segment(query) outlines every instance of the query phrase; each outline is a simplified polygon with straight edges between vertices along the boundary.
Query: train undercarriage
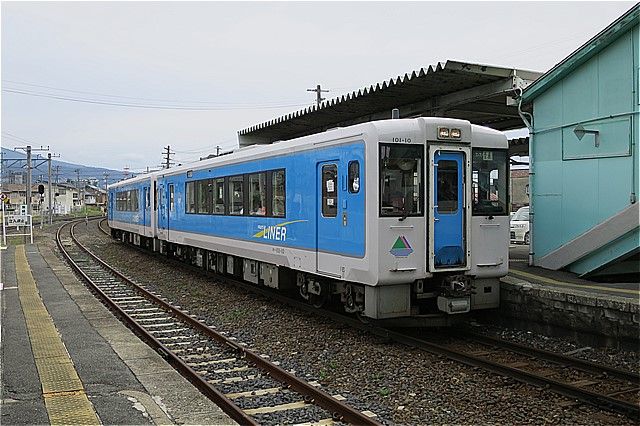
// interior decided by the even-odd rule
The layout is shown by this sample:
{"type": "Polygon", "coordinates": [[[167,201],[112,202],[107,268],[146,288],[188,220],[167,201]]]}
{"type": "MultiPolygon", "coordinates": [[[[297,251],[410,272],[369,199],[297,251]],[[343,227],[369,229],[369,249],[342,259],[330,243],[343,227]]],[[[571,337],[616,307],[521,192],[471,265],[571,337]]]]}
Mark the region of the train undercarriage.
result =
{"type": "Polygon", "coordinates": [[[411,308],[409,316],[395,318],[373,319],[365,316],[367,286],[361,284],[336,280],[267,263],[232,255],[164,241],[112,228],[111,233],[113,238],[129,244],[179,260],[191,266],[216,274],[297,296],[317,309],[325,308],[353,315],[364,321],[374,321],[392,326],[413,327],[430,327],[449,326],[464,319],[466,315],[451,315],[459,313],[464,314],[470,311],[472,298],[476,291],[473,281],[469,277],[462,275],[441,274],[429,280],[418,280],[411,285],[410,304],[411,308]]]}

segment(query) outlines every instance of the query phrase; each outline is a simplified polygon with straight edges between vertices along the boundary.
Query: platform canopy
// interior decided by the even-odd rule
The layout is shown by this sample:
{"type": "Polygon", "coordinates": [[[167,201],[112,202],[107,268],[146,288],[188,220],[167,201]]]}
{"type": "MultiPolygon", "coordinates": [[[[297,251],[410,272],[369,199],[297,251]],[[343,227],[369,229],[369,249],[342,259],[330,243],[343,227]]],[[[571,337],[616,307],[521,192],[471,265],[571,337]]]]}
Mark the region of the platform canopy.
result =
{"type": "Polygon", "coordinates": [[[343,127],[369,121],[391,118],[391,110],[398,107],[401,119],[424,116],[436,116],[466,119],[474,123],[501,130],[515,129],[525,127],[518,113],[517,105],[513,100],[516,90],[525,88],[543,74],[542,73],[516,69],[451,61],[447,61],[358,90],[324,102],[319,106],[309,107],[242,130],[238,132],[240,146],[271,143],[317,133],[336,127],[343,127]]]}

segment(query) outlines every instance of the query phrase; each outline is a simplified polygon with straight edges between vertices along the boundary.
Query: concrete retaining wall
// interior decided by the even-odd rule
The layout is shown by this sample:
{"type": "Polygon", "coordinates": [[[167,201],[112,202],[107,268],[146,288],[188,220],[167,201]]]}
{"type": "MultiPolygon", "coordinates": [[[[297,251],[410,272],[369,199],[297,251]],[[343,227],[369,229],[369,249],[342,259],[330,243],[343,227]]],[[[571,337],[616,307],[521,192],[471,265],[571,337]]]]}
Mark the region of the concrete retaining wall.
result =
{"type": "Polygon", "coordinates": [[[624,341],[638,342],[639,336],[640,304],[638,300],[610,295],[599,294],[566,288],[556,289],[552,287],[525,282],[520,279],[506,277],[501,280],[501,304],[500,311],[504,317],[535,324],[537,328],[560,328],[572,333],[578,337],[601,337],[608,343],[624,341]]]}

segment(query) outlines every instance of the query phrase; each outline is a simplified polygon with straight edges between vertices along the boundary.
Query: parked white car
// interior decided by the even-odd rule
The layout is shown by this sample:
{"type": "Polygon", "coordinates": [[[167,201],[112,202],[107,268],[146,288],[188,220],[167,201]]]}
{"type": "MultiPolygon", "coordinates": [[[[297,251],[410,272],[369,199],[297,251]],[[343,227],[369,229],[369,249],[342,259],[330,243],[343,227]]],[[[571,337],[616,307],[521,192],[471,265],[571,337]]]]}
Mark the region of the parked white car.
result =
{"type": "Polygon", "coordinates": [[[517,211],[512,217],[510,223],[510,241],[513,243],[523,243],[528,245],[530,243],[529,226],[529,206],[525,206],[517,210],[517,211]]]}

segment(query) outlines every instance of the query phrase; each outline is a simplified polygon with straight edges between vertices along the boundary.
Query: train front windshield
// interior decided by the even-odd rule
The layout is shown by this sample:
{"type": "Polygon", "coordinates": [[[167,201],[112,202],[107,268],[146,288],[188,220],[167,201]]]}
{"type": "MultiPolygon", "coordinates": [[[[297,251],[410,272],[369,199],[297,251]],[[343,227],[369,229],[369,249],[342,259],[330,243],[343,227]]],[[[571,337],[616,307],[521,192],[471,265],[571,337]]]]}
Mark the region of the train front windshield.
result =
{"type": "Polygon", "coordinates": [[[408,145],[380,144],[380,216],[421,216],[423,212],[422,190],[423,174],[423,155],[424,147],[420,145],[408,145]]]}
{"type": "Polygon", "coordinates": [[[473,198],[472,202],[474,215],[508,215],[508,166],[507,168],[508,155],[507,150],[501,149],[494,149],[474,148],[472,156],[473,198]]]}

